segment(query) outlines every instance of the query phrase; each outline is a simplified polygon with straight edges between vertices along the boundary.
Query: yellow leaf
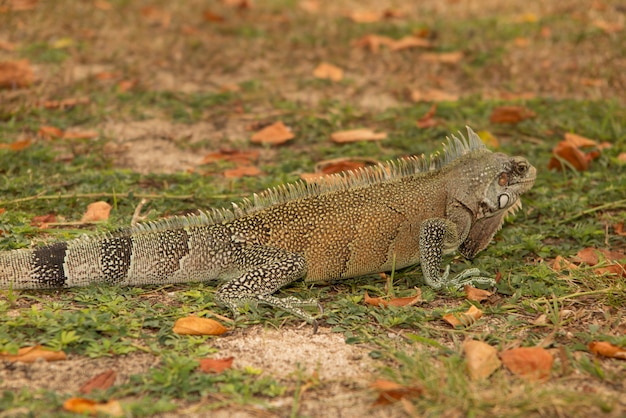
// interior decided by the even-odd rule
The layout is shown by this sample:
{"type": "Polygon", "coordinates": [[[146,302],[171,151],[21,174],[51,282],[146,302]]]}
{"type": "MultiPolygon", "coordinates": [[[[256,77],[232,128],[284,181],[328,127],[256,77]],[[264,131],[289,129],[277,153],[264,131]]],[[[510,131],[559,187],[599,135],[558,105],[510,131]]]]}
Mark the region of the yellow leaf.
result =
{"type": "Polygon", "coordinates": [[[354,129],[352,130],[338,131],[331,134],[331,140],[337,143],[342,143],[362,141],[373,141],[382,140],[387,138],[387,133],[376,133],[372,130],[368,129],[354,129]]]}
{"type": "Polygon", "coordinates": [[[36,346],[20,348],[17,354],[13,355],[5,353],[0,353],[0,360],[14,362],[32,363],[41,358],[47,361],[57,361],[66,360],[66,354],[62,351],[54,351],[44,348],[39,345],[36,346]]]}
{"type": "Polygon", "coordinates": [[[75,42],[72,38],[66,37],[57,40],[51,44],[52,48],[57,49],[62,49],[67,48],[73,45],[75,42]]]}
{"type": "Polygon", "coordinates": [[[118,417],[125,415],[120,403],[116,400],[111,400],[104,403],[100,403],[84,398],[74,397],[66,400],[63,405],[63,408],[68,411],[81,414],[87,413],[91,415],[96,415],[100,413],[118,417]]]}
{"type": "Polygon", "coordinates": [[[112,206],[106,202],[102,201],[100,201],[89,204],[87,210],[83,216],[80,222],[88,222],[103,221],[108,219],[109,217],[112,206]]]}
{"type": "Polygon", "coordinates": [[[177,319],[172,332],[182,335],[221,335],[228,331],[228,329],[218,322],[209,318],[202,318],[193,316],[177,319]]]}
{"type": "Polygon", "coordinates": [[[466,367],[469,375],[472,380],[478,380],[487,378],[496,370],[500,367],[502,363],[498,357],[496,349],[488,344],[484,342],[472,340],[466,340],[463,345],[463,349],[466,357],[466,367]]]}

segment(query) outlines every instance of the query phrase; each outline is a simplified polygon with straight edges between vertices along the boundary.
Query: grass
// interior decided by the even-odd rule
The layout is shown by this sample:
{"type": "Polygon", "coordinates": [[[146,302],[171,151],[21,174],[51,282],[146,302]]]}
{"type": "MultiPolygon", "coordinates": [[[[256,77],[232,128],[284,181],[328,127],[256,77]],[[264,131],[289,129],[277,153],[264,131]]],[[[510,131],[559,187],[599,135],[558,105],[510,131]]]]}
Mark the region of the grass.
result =
{"type": "MultiPolygon", "coordinates": [[[[525,155],[540,171],[535,187],[523,197],[524,209],[511,218],[492,244],[472,262],[456,257],[447,259],[455,273],[475,265],[488,275],[501,274],[497,297],[479,305],[486,315],[466,329],[452,329],[440,320],[446,313],[466,311],[470,304],[462,294],[435,292],[423,286],[419,268],[394,272],[391,290],[378,275],[316,286],[298,282],[280,291],[279,295],[320,299],[326,311],[319,322],[377,363],[365,379],[387,378],[404,385],[424,387],[424,395],[386,408],[389,414],[488,416],[618,416],[624,412],[624,362],[594,357],[587,349],[588,342],[601,340],[624,347],[625,290],[623,278],[597,275],[590,267],[558,273],[549,266],[556,256],[570,258],[585,246],[625,251],[626,238],[615,233],[614,225],[625,221],[626,166],[619,157],[626,147],[626,106],[609,87],[619,88],[622,75],[616,64],[592,50],[623,50],[623,32],[608,35],[567,15],[547,14],[535,22],[508,24],[510,12],[458,20],[429,12],[395,21],[356,26],[334,11],[314,19],[291,2],[279,1],[238,12],[216,5],[228,20],[221,26],[200,20],[197,4],[171,8],[174,18],[168,29],[142,19],[138,2],[111,2],[119,13],[94,12],[83,4],[65,15],[42,4],[27,15],[0,15],[0,33],[20,44],[15,53],[1,52],[0,60],[26,58],[42,68],[42,81],[29,89],[2,92],[0,143],[9,144],[24,136],[33,139],[32,145],[20,151],[0,150],[0,249],[8,250],[126,226],[142,196],[150,198],[144,210],[150,220],[209,207],[223,207],[254,192],[296,179],[322,160],[351,156],[385,159],[438,150],[443,137],[468,125],[489,131],[500,139],[502,153],[525,155]],[[230,163],[198,167],[190,172],[143,174],[125,169],[108,147],[118,139],[102,129],[110,121],[123,124],[156,119],[175,125],[172,141],[179,150],[198,154],[221,148],[251,147],[245,125],[282,120],[298,135],[294,141],[280,148],[259,147],[262,176],[230,180],[219,175],[230,163]],[[518,346],[544,346],[557,356],[552,379],[542,384],[525,381],[502,369],[481,383],[468,380],[461,345],[466,338],[480,339],[501,350],[518,346]],[[464,50],[469,59],[457,68],[420,66],[418,51],[368,55],[349,46],[353,40],[373,32],[398,38],[429,27],[440,51],[464,50]],[[546,170],[552,149],[567,131],[613,144],[584,172],[546,170]],[[406,89],[427,86],[426,79],[467,92],[459,101],[438,103],[436,115],[442,124],[430,129],[418,129],[414,122],[428,111],[430,104],[405,102],[406,89]],[[531,38],[538,50],[554,46],[561,59],[543,79],[534,68],[509,79],[507,63],[535,62],[532,54],[510,47],[517,37],[531,38]],[[363,294],[407,296],[421,286],[425,303],[415,308],[374,308],[363,305],[363,294]],[[333,131],[364,126],[390,134],[387,141],[336,145],[326,140],[333,131]],[[581,53],[580,76],[606,80],[605,99],[577,84],[574,76],[560,65],[575,46],[581,53]],[[36,136],[41,125],[98,130],[103,134],[96,140],[46,140],[36,136]],[[538,116],[514,125],[493,125],[489,120],[492,109],[504,104],[525,105],[538,116]],[[115,81],[64,78],[60,75],[80,64],[93,65],[112,61],[115,81]],[[75,229],[88,203],[104,199],[115,206],[109,221],[75,229]],[[309,73],[319,61],[330,61],[349,70],[340,84],[311,78],[309,73]],[[159,71],[174,74],[177,88],[186,80],[202,87],[191,92],[162,90],[154,80],[159,71]],[[61,110],[32,105],[36,100],[88,97],[90,103],[61,110]],[[379,109],[359,105],[359,97],[392,92],[398,105],[379,109]],[[182,138],[177,131],[208,122],[221,137],[182,138]],[[534,99],[508,101],[483,97],[483,90],[537,93],[534,99]],[[43,229],[31,225],[32,217],[52,212],[61,218],[55,228],[43,229]],[[305,104],[287,93],[296,90],[320,96],[305,104]],[[138,78],[137,88],[123,92],[117,82],[138,78]],[[221,79],[240,85],[240,91],[220,91],[221,79]],[[180,38],[184,21],[201,32],[180,38]],[[549,25],[555,36],[546,40],[539,31],[549,25]],[[277,19],[285,13],[294,17],[287,24],[277,19]],[[33,23],[19,32],[21,18],[33,23]],[[97,27],[95,34],[83,33],[84,27],[97,27]],[[125,36],[135,36],[136,44],[128,45],[125,36]],[[57,43],[66,37],[76,41],[71,44],[57,43]],[[592,63],[605,63],[600,72],[592,63]],[[164,51],[181,54],[172,59],[164,51]]],[[[198,373],[198,359],[220,355],[220,337],[182,337],[171,332],[174,321],[185,315],[230,316],[230,312],[215,303],[213,283],[139,287],[94,286],[62,291],[0,291],[0,351],[14,352],[20,347],[37,344],[67,352],[78,365],[64,380],[87,380],[90,370],[129,367],[122,383],[88,396],[96,400],[121,399],[129,416],[148,416],[173,410],[179,414],[228,408],[244,411],[263,411],[282,416],[320,416],[318,410],[335,405],[334,388],[302,368],[290,375],[275,376],[251,367],[237,367],[217,375],[198,373]],[[132,362],[147,362],[149,366],[132,369],[132,362]],[[292,399],[288,407],[274,401],[292,399]]],[[[62,403],[77,391],[58,385],[4,391],[0,397],[0,410],[35,416],[63,415],[62,403]]],[[[231,338],[244,341],[255,325],[284,331],[298,329],[301,322],[286,313],[263,306],[251,306],[236,321],[231,338]]],[[[43,365],[3,365],[0,369],[0,386],[26,373],[38,373],[43,365]]],[[[354,390],[373,398],[363,384],[343,382],[342,391],[354,390]]]]}

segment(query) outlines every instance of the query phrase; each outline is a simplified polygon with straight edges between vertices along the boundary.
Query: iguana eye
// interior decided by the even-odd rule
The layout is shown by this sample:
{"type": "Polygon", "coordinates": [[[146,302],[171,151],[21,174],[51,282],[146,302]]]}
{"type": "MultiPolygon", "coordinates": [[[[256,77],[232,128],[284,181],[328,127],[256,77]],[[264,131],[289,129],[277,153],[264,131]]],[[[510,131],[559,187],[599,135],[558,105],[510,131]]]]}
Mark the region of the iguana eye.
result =
{"type": "Polygon", "coordinates": [[[518,162],[515,167],[514,170],[516,174],[521,176],[525,174],[528,170],[528,164],[525,162],[518,162]]]}

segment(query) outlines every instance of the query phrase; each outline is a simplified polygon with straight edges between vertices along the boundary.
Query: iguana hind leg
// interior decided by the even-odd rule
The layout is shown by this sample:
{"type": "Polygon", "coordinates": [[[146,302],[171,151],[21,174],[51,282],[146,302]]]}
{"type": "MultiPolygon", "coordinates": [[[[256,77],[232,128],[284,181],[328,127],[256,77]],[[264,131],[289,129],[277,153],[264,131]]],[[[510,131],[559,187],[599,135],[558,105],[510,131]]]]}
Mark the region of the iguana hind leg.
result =
{"type": "Polygon", "coordinates": [[[237,263],[243,273],[226,283],[218,289],[217,299],[230,308],[234,313],[238,313],[238,308],[248,302],[264,303],[284,310],[315,325],[315,319],[301,308],[319,305],[315,299],[301,300],[295,297],[278,297],[271,295],[284,286],[304,276],[307,270],[307,265],[304,256],[271,247],[244,244],[237,251],[237,263]],[[265,262],[259,264],[260,259],[265,262]]]}

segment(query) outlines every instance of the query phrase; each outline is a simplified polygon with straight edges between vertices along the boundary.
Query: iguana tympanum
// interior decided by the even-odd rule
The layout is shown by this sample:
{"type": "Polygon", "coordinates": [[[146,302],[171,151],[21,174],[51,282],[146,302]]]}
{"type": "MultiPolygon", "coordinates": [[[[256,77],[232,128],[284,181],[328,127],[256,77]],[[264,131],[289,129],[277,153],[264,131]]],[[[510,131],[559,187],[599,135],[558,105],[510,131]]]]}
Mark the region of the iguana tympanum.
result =
{"type": "Polygon", "coordinates": [[[529,190],[535,181],[536,170],[526,159],[488,151],[474,132],[468,128],[468,138],[451,136],[441,154],[401,159],[342,175],[333,175],[315,184],[295,183],[268,190],[228,210],[218,210],[137,225],[111,233],[88,236],[31,249],[20,249],[0,253],[0,288],[33,289],[80,286],[101,282],[130,286],[227,279],[217,292],[217,299],[235,311],[243,304],[261,302],[281,308],[310,322],[315,320],[301,308],[317,303],[292,297],[279,298],[273,295],[280,288],[300,278],[312,282],[348,278],[400,268],[420,263],[425,281],[432,288],[459,287],[467,283],[494,284],[493,279],[477,277],[478,269],[469,269],[454,278],[449,278],[449,266],[441,273],[442,256],[456,250],[470,259],[487,246],[502,224],[504,215],[520,206],[520,195],[529,190]]]}

